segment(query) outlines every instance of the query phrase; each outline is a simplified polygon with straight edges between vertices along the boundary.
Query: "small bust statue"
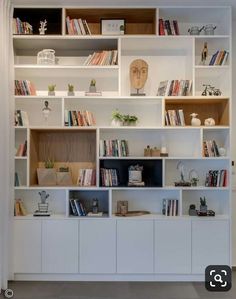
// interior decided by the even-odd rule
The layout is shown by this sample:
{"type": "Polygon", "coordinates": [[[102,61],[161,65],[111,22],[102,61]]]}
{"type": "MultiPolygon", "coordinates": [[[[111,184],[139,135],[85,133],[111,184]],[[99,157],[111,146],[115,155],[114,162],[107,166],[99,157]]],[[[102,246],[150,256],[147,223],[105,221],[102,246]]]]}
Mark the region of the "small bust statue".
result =
{"type": "Polygon", "coordinates": [[[130,81],[131,87],[137,90],[137,93],[131,93],[131,95],[138,96],[142,96],[146,94],[144,93],[140,93],[139,90],[143,88],[147,80],[148,74],[148,66],[147,62],[141,59],[135,59],[130,65],[130,81]]]}

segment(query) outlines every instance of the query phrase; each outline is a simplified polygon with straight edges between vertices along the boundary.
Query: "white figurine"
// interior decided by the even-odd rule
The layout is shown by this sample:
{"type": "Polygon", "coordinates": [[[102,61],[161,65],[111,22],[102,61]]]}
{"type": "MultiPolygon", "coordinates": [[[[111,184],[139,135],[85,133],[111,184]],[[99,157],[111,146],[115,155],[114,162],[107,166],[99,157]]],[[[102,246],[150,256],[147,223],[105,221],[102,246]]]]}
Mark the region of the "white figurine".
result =
{"type": "Polygon", "coordinates": [[[193,113],[189,115],[192,117],[191,121],[191,125],[194,126],[200,126],[201,125],[201,121],[198,117],[197,119],[198,114],[197,113],[193,113]]]}
{"type": "Polygon", "coordinates": [[[204,124],[206,126],[215,126],[215,120],[212,118],[207,118],[209,119],[205,119],[204,124]]]}
{"type": "Polygon", "coordinates": [[[47,30],[46,25],[47,27],[47,20],[45,19],[44,21],[40,21],[40,26],[39,31],[40,35],[44,35],[46,30],[47,30]]]}

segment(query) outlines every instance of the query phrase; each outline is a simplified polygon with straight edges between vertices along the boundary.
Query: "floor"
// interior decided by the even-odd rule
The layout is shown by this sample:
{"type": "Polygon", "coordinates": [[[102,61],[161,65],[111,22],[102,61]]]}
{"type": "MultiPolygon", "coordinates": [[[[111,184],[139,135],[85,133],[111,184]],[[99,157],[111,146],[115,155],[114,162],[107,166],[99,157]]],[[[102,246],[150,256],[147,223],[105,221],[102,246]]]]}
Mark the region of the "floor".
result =
{"type": "Polygon", "coordinates": [[[228,292],[222,293],[210,292],[206,290],[203,283],[188,283],[172,282],[174,283],[158,282],[153,283],[151,282],[10,282],[9,286],[14,292],[14,299],[84,299],[160,299],[208,299],[212,298],[217,299],[232,298],[236,298],[236,272],[234,272],[232,289],[228,292]]]}

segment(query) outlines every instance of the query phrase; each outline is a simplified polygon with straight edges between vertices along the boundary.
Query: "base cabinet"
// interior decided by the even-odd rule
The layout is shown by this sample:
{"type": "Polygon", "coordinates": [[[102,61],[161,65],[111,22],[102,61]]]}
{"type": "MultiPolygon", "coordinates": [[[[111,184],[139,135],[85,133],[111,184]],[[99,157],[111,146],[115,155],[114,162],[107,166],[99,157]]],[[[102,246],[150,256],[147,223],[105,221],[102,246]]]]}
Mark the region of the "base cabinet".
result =
{"type": "Polygon", "coordinates": [[[192,272],[195,274],[204,274],[205,268],[209,265],[229,265],[230,261],[229,254],[230,250],[229,246],[230,246],[229,240],[230,234],[229,221],[225,220],[213,221],[215,220],[207,221],[199,221],[195,220],[197,221],[192,221],[192,272]]]}
{"type": "Polygon", "coordinates": [[[155,221],[155,231],[154,235],[155,241],[155,273],[164,274],[191,274],[191,221],[185,220],[169,220],[165,220],[155,221]]]}
{"type": "Polygon", "coordinates": [[[78,253],[79,235],[78,230],[79,222],[75,220],[44,220],[42,223],[42,273],[78,273],[78,253]]]}
{"type": "Polygon", "coordinates": [[[41,220],[15,220],[14,223],[14,273],[41,273],[42,269],[41,268],[42,261],[41,250],[42,241],[41,237],[42,233],[41,220]]]}
{"type": "Polygon", "coordinates": [[[154,243],[153,234],[153,230],[154,222],[150,220],[118,220],[117,223],[117,273],[154,273],[153,260],[154,255],[153,248],[154,243]]]}
{"type": "Polygon", "coordinates": [[[81,220],[80,223],[80,273],[91,274],[99,273],[103,274],[116,272],[116,220],[97,220],[91,219],[89,220],[81,220]]]}

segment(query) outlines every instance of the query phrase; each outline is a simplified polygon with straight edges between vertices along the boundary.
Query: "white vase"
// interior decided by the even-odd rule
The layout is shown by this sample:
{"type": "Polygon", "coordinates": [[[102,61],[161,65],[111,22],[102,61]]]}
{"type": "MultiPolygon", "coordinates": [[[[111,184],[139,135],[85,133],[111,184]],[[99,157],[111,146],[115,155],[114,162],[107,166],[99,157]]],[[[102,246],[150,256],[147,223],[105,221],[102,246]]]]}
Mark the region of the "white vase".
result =
{"type": "Polygon", "coordinates": [[[212,118],[207,118],[209,119],[205,119],[204,124],[206,126],[215,126],[215,120],[212,118]]]}
{"type": "Polygon", "coordinates": [[[112,119],[111,124],[111,126],[115,127],[119,127],[122,126],[122,122],[116,119],[112,119]]]}
{"type": "Polygon", "coordinates": [[[197,119],[197,116],[199,114],[193,113],[189,115],[192,117],[191,121],[191,125],[194,126],[200,126],[201,125],[201,121],[198,117],[197,119]]]}

